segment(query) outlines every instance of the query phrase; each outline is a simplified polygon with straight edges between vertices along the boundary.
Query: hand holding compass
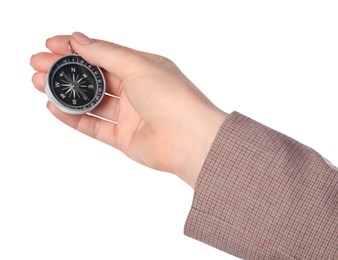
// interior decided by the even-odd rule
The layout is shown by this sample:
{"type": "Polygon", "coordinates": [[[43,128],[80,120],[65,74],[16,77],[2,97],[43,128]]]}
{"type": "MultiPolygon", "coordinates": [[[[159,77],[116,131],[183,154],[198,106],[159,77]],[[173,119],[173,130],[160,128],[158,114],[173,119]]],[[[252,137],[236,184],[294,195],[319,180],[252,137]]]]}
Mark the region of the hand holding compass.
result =
{"type": "Polygon", "coordinates": [[[92,40],[80,33],[75,33],[71,36],[56,36],[47,41],[47,47],[53,53],[40,53],[33,56],[31,63],[34,69],[38,71],[33,78],[34,84],[40,91],[44,91],[47,68],[54,62],[51,70],[49,70],[47,80],[49,80],[46,91],[52,101],[48,103],[48,108],[53,115],[66,124],[85,134],[110,145],[118,149],[134,160],[154,169],[174,173],[193,187],[210,146],[220,126],[224,121],[226,114],[213,105],[179,69],[174,63],[165,57],[132,49],[109,42],[98,40],[92,40]],[[70,52],[66,45],[70,39],[80,56],[73,55],[59,56],[70,52]],[[114,97],[106,97],[100,106],[95,107],[101,99],[105,91],[105,81],[107,86],[106,94],[114,97]],[[94,112],[74,116],[66,113],[79,114],[89,110],[96,107],[94,112]],[[104,68],[106,80],[102,77],[98,67],[104,68]]]}

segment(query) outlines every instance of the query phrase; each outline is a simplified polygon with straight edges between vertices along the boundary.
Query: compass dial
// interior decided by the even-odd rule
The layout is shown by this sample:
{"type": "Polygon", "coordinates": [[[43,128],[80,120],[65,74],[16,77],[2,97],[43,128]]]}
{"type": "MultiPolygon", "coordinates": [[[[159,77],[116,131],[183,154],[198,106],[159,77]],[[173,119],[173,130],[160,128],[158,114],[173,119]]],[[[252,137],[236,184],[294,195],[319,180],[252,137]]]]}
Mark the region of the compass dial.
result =
{"type": "Polygon", "coordinates": [[[47,74],[46,87],[46,94],[51,102],[64,112],[71,114],[83,114],[89,112],[95,108],[103,98],[105,91],[105,80],[102,72],[99,68],[88,63],[81,56],[73,55],[64,56],[55,62],[47,74]]]}

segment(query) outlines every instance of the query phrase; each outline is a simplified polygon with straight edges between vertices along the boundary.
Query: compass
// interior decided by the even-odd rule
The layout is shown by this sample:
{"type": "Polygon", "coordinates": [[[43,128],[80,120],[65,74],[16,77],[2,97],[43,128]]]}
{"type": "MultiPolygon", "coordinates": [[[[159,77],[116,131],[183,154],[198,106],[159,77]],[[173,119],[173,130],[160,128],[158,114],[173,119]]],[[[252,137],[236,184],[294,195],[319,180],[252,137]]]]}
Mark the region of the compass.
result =
{"type": "Polygon", "coordinates": [[[58,108],[62,111],[69,114],[84,114],[91,111],[100,103],[104,96],[106,86],[104,76],[99,67],[90,64],[77,54],[70,54],[72,55],[63,56],[54,63],[49,70],[46,77],[46,93],[49,100],[58,108]]]}

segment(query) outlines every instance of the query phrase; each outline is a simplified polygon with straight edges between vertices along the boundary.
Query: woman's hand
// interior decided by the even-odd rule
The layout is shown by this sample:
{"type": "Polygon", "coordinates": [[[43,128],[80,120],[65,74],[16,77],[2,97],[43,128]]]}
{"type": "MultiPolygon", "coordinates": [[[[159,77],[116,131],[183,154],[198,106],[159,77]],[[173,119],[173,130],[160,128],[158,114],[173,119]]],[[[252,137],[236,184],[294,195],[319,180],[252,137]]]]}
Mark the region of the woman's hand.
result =
{"type": "Polygon", "coordinates": [[[53,115],[66,124],[85,134],[119,149],[131,158],[145,165],[158,170],[174,173],[193,187],[216,134],[227,115],[210,102],[178,68],[173,62],[166,58],[158,55],[141,52],[112,43],[100,40],[93,40],[77,32],[70,36],[54,36],[46,41],[46,46],[52,53],[39,53],[32,56],[30,65],[37,71],[33,76],[32,81],[37,89],[44,92],[46,74],[52,63],[62,56],[70,53],[68,46],[69,41],[74,51],[90,63],[102,68],[105,75],[107,87],[107,93],[118,97],[105,96],[102,102],[92,113],[100,117],[106,118],[117,123],[115,124],[90,115],[70,115],[62,112],[49,102],[47,106],[53,115]]]}

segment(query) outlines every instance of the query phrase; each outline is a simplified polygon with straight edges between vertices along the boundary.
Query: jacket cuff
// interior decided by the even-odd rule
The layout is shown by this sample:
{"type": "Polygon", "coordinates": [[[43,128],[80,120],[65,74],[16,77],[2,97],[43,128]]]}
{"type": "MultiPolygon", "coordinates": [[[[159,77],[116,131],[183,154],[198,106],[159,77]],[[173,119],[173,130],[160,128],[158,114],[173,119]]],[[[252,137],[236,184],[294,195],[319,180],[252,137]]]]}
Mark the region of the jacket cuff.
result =
{"type": "MultiPolygon", "coordinates": [[[[319,218],[315,226],[308,226],[310,214],[316,215],[314,205],[322,206],[319,198],[317,202],[312,198],[320,197],[322,190],[327,190],[328,180],[318,181],[315,173],[308,170],[323,165],[323,158],[306,146],[237,112],[233,112],[223,123],[213,143],[196,183],[193,203],[185,225],[184,233],[188,236],[243,259],[282,259],[297,258],[302,251],[297,249],[304,249],[308,247],[313,238],[317,237],[318,244],[322,243],[324,250],[326,241],[325,234],[319,239],[316,229],[329,229],[328,222],[324,225],[319,218]]],[[[318,253],[318,248],[308,249],[302,254],[318,253]]],[[[332,173],[329,178],[335,178],[332,173]]]]}

